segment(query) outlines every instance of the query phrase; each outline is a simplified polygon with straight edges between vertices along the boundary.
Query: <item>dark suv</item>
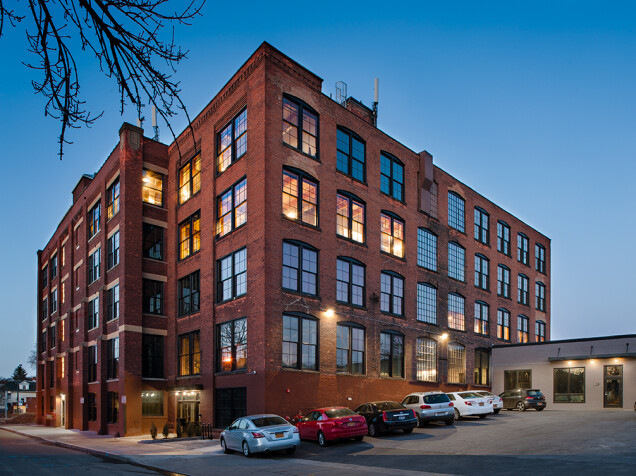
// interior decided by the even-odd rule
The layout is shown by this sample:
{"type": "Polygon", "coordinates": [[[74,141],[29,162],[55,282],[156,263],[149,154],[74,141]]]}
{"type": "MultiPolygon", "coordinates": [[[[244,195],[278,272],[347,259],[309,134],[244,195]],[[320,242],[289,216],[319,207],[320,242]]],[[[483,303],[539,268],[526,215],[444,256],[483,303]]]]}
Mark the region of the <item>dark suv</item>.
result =
{"type": "Polygon", "coordinates": [[[517,389],[515,390],[505,391],[499,395],[503,401],[503,408],[509,410],[515,408],[520,411],[524,411],[528,408],[534,408],[538,411],[542,411],[546,405],[545,398],[539,389],[517,389]]]}

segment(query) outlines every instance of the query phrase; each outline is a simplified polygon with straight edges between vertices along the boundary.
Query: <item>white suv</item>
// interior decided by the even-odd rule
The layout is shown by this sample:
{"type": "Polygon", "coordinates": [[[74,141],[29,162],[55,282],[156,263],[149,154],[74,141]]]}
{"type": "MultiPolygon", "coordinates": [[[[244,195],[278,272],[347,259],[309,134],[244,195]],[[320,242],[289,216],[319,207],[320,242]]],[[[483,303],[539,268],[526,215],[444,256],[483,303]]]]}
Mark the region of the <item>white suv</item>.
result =
{"type": "Polygon", "coordinates": [[[454,405],[446,394],[442,392],[417,392],[410,394],[403,399],[402,404],[408,408],[413,409],[416,413],[418,417],[420,427],[429,422],[434,421],[444,421],[446,425],[452,425],[454,422],[454,405]]]}

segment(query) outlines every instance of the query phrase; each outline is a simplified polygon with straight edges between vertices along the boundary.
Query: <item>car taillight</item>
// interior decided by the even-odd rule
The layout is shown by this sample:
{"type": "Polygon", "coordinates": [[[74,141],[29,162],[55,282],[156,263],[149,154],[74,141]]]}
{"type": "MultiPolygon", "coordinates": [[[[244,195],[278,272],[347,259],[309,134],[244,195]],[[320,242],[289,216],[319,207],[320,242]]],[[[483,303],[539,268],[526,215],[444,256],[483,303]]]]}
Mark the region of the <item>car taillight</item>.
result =
{"type": "Polygon", "coordinates": [[[524,398],[527,400],[533,400],[533,397],[528,396],[524,398]]]}
{"type": "Polygon", "coordinates": [[[412,409],[413,417],[416,418],[417,418],[417,416],[415,410],[412,409]]]}
{"type": "Polygon", "coordinates": [[[252,436],[255,438],[263,438],[264,436],[265,435],[259,432],[251,432],[252,436]]]}
{"type": "Polygon", "coordinates": [[[384,411],[383,410],[382,417],[383,417],[383,421],[385,421],[386,423],[387,419],[387,413],[384,411]]]}
{"type": "Polygon", "coordinates": [[[474,402],[472,401],[465,401],[465,404],[471,406],[472,406],[474,402]]]}
{"type": "Polygon", "coordinates": [[[294,427],[293,429],[293,433],[299,433],[299,431],[297,427],[294,427]]]}
{"type": "Polygon", "coordinates": [[[454,403],[453,402],[449,402],[449,407],[454,407],[454,403]]]}
{"type": "Polygon", "coordinates": [[[419,408],[424,409],[430,409],[431,407],[430,405],[426,405],[424,404],[419,406],[421,407],[419,408]]]}

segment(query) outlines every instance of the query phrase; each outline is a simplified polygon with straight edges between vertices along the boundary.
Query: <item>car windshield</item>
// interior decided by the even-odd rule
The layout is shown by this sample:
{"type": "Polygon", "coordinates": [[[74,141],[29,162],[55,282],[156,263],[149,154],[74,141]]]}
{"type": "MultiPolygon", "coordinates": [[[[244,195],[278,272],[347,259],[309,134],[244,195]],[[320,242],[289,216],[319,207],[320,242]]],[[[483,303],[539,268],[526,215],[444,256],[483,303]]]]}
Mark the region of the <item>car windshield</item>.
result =
{"type": "Polygon", "coordinates": [[[380,411],[394,410],[398,410],[406,408],[401,404],[396,402],[392,402],[388,401],[390,402],[376,402],[375,405],[380,411]]]}
{"type": "Polygon", "coordinates": [[[482,396],[474,392],[463,392],[458,394],[464,399],[469,398],[481,398],[482,396]]]}
{"type": "Polygon", "coordinates": [[[483,392],[479,391],[481,392],[475,392],[481,396],[488,397],[493,397],[494,395],[488,392],[483,392]]]}
{"type": "Polygon", "coordinates": [[[337,409],[333,409],[325,410],[325,414],[330,418],[336,418],[354,415],[356,415],[356,413],[351,410],[347,408],[339,408],[337,409]]]}
{"type": "Polygon", "coordinates": [[[449,402],[449,397],[445,394],[437,394],[433,395],[427,395],[423,397],[424,403],[428,404],[432,404],[443,403],[449,402]]]}
{"type": "Polygon", "coordinates": [[[257,428],[269,426],[289,424],[286,420],[278,416],[270,416],[266,417],[256,418],[252,419],[252,421],[257,428]]]}
{"type": "Polygon", "coordinates": [[[528,390],[527,393],[530,396],[542,396],[542,395],[541,391],[537,390],[528,390]]]}

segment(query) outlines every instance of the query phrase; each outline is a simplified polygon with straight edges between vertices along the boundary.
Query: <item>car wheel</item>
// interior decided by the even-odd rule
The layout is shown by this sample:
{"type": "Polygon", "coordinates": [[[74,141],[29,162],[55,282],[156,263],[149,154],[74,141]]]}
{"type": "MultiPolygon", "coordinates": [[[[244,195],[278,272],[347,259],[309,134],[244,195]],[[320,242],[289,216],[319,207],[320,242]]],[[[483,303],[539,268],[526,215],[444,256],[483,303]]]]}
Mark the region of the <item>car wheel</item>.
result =
{"type": "Polygon", "coordinates": [[[242,445],[242,451],[244,455],[244,456],[248,457],[248,458],[252,456],[248,443],[245,440],[242,445]]]}
{"type": "Polygon", "coordinates": [[[353,439],[356,441],[363,441],[364,436],[357,436],[353,439]]]}
{"type": "Polygon", "coordinates": [[[428,423],[422,420],[418,420],[418,428],[424,428],[426,425],[428,423]]]}
{"type": "Polygon", "coordinates": [[[541,411],[544,410],[544,407],[540,407],[542,408],[536,408],[537,411],[541,411]]]}
{"type": "Polygon", "coordinates": [[[286,453],[289,455],[290,455],[294,454],[296,450],[296,446],[293,446],[293,447],[286,449],[286,453]]]}
{"type": "Polygon", "coordinates": [[[480,415],[479,416],[480,419],[484,419],[488,416],[486,414],[482,414],[480,415]]]}
{"type": "Polygon", "coordinates": [[[369,436],[374,437],[375,437],[378,435],[378,431],[377,427],[375,423],[370,423],[368,426],[368,432],[369,436]]]}
{"type": "Polygon", "coordinates": [[[454,419],[447,419],[449,420],[445,420],[445,424],[446,426],[450,426],[454,424],[454,419]]]}
{"type": "Polygon", "coordinates": [[[321,431],[320,431],[317,436],[318,440],[318,444],[322,447],[324,447],[328,444],[325,436],[323,432],[321,431]]]}
{"type": "Polygon", "coordinates": [[[494,409],[493,412],[495,415],[499,414],[501,410],[502,409],[494,409]]]}
{"type": "Polygon", "coordinates": [[[403,429],[403,431],[405,434],[409,434],[413,432],[413,428],[409,428],[407,429],[403,429]]]}
{"type": "Polygon", "coordinates": [[[526,409],[526,407],[524,403],[522,402],[518,402],[516,406],[517,410],[521,411],[525,411],[526,409]]]}
{"type": "Polygon", "coordinates": [[[226,442],[224,438],[221,438],[220,442],[221,446],[222,449],[225,454],[229,454],[230,452],[226,444],[226,442]]]}
{"type": "Polygon", "coordinates": [[[462,418],[462,417],[458,409],[456,407],[454,411],[455,413],[455,420],[461,420],[462,418]]]}

